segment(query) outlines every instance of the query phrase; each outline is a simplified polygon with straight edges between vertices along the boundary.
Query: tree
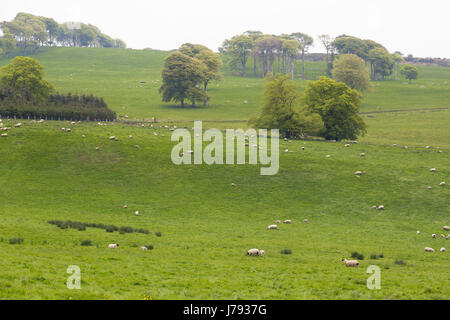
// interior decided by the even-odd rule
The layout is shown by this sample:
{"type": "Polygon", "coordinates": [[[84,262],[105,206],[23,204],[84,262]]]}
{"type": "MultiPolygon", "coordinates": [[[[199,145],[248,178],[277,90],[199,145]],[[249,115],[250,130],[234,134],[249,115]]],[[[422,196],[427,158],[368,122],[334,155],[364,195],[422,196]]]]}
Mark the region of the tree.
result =
{"type": "Polygon", "coordinates": [[[51,94],[55,91],[55,88],[48,82],[44,79],[45,74],[44,69],[37,59],[19,56],[13,59],[11,63],[1,68],[0,83],[0,90],[4,92],[6,91],[10,92],[15,96],[19,97],[27,101],[40,102],[46,101],[51,94]]]}
{"type": "Polygon", "coordinates": [[[180,103],[183,108],[185,105],[185,100],[190,100],[194,106],[196,101],[207,101],[208,97],[205,91],[199,88],[199,85],[204,82],[205,78],[206,67],[203,62],[179,51],[171,53],[165,60],[165,63],[162,72],[162,85],[159,90],[162,95],[162,100],[165,102],[169,102],[173,100],[180,103]]]}
{"type": "Polygon", "coordinates": [[[16,42],[14,38],[10,33],[6,33],[3,37],[0,37],[0,46],[7,59],[13,53],[16,48],[16,42]]]}
{"type": "Polygon", "coordinates": [[[265,77],[269,72],[272,73],[273,71],[273,64],[276,57],[280,54],[281,50],[282,44],[281,40],[274,36],[264,36],[255,41],[254,50],[259,58],[262,65],[262,77],[265,77]]]}
{"type": "Polygon", "coordinates": [[[271,129],[279,129],[281,135],[287,138],[296,138],[304,136],[307,134],[313,134],[314,131],[319,132],[323,126],[318,116],[305,113],[300,110],[300,94],[298,84],[288,79],[288,75],[280,76],[273,76],[271,75],[266,77],[267,83],[264,90],[263,105],[259,117],[250,120],[249,124],[258,128],[271,129]]]}
{"type": "Polygon", "coordinates": [[[283,71],[286,73],[291,73],[291,79],[294,80],[295,68],[295,67],[297,56],[302,47],[300,43],[296,40],[283,40],[282,43],[282,50],[285,62],[283,63],[285,67],[283,71]]]}
{"type": "Polygon", "coordinates": [[[370,80],[369,73],[366,67],[363,59],[354,54],[343,54],[335,61],[333,71],[333,78],[339,82],[343,82],[349,86],[350,88],[355,89],[361,92],[367,91],[370,87],[370,80]]]}
{"type": "Polygon", "coordinates": [[[367,49],[367,45],[365,41],[356,37],[344,35],[340,35],[334,40],[333,45],[336,49],[339,54],[353,54],[363,59],[366,59],[367,49]]]}
{"type": "Polygon", "coordinates": [[[232,70],[238,70],[243,78],[246,74],[246,67],[249,56],[250,57],[253,46],[253,41],[251,37],[247,35],[239,35],[235,36],[229,40],[225,40],[222,48],[222,52],[231,56],[230,67],[231,65],[232,70]]]}
{"type": "Polygon", "coordinates": [[[394,64],[394,60],[391,54],[386,50],[382,48],[378,47],[369,51],[367,59],[371,65],[371,76],[372,80],[377,80],[381,78],[383,79],[387,76],[392,74],[394,64]]]}
{"type": "Polygon", "coordinates": [[[333,38],[329,35],[325,34],[326,35],[320,35],[319,38],[320,41],[326,50],[326,57],[327,71],[327,75],[331,75],[332,64],[330,63],[330,59],[329,55],[331,54],[334,49],[333,42],[334,42],[333,38]]]}
{"type": "Polygon", "coordinates": [[[222,75],[220,71],[223,64],[221,59],[219,55],[203,45],[186,43],[179,48],[179,52],[183,53],[191,57],[199,60],[204,63],[205,67],[203,79],[203,88],[206,93],[208,84],[212,81],[218,81],[222,80],[222,75]]]}
{"type": "Polygon", "coordinates": [[[314,41],[312,37],[308,35],[303,33],[297,32],[298,33],[293,33],[290,35],[300,42],[301,47],[302,61],[302,79],[305,80],[305,52],[307,52],[309,47],[313,45],[314,41]]]}
{"type": "Polygon", "coordinates": [[[309,82],[304,93],[304,103],[309,111],[319,114],[324,124],[324,129],[321,135],[328,140],[357,139],[358,136],[366,133],[366,126],[359,114],[359,109],[361,102],[359,94],[356,90],[352,89],[345,84],[326,77],[320,77],[318,81],[309,82]]]}
{"type": "Polygon", "coordinates": [[[411,65],[404,65],[401,70],[401,74],[407,79],[408,79],[409,83],[411,83],[411,81],[417,79],[418,77],[418,70],[415,66],[411,65]]]}
{"type": "Polygon", "coordinates": [[[392,55],[395,66],[395,74],[394,79],[396,80],[398,79],[399,65],[400,64],[404,62],[404,60],[402,54],[400,52],[396,52],[393,54],[392,55]]]}
{"type": "Polygon", "coordinates": [[[248,35],[252,40],[252,44],[253,44],[252,48],[253,48],[252,52],[253,60],[253,66],[254,76],[257,76],[257,52],[258,51],[254,50],[254,44],[256,40],[263,36],[263,33],[260,31],[256,31],[250,30],[245,32],[244,31],[244,35],[248,35]]]}

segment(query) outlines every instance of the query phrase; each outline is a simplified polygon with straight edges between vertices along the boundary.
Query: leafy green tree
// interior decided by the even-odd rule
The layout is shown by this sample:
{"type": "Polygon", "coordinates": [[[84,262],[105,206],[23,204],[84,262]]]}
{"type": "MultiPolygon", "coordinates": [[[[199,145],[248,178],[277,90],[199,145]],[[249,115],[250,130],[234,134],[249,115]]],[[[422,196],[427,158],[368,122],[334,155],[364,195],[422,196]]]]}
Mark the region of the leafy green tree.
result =
{"type": "Polygon", "coordinates": [[[298,33],[293,33],[290,35],[300,42],[301,47],[302,65],[302,78],[304,81],[305,77],[305,53],[307,52],[309,47],[313,45],[314,41],[312,37],[308,35],[303,33],[297,32],[298,33]]]}
{"type": "Polygon", "coordinates": [[[291,73],[291,79],[294,80],[295,70],[295,66],[299,52],[302,48],[302,47],[298,40],[290,39],[292,40],[282,40],[282,49],[281,47],[284,57],[285,57],[284,62],[285,67],[283,71],[286,73],[291,73]]]}
{"type": "Polygon", "coordinates": [[[223,64],[221,59],[219,55],[203,45],[186,43],[182,45],[178,51],[189,56],[197,59],[204,63],[205,69],[204,68],[203,84],[203,88],[206,93],[207,87],[210,82],[215,81],[222,81],[222,75],[220,71],[223,64]]]}
{"type": "Polygon", "coordinates": [[[46,101],[51,94],[54,93],[55,89],[50,83],[44,80],[45,72],[39,61],[33,58],[19,56],[13,59],[11,63],[1,68],[0,79],[0,90],[10,92],[14,95],[26,100],[26,101],[41,102],[46,101]]]}
{"type": "Polygon", "coordinates": [[[309,111],[319,114],[324,124],[324,129],[321,134],[325,139],[330,140],[357,139],[358,136],[365,134],[366,130],[366,126],[359,114],[359,109],[361,102],[359,94],[356,90],[352,89],[345,84],[326,77],[321,77],[318,81],[308,82],[307,87],[304,93],[304,103],[309,111]]]}
{"type": "Polygon", "coordinates": [[[333,50],[335,50],[334,47],[334,40],[330,35],[326,34],[322,35],[320,35],[319,38],[320,41],[326,50],[326,57],[327,71],[327,75],[331,76],[332,62],[330,62],[330,52],[332,55],[333,50]]]}
{"type": "Polygon", "coordinates": [[[341,35],[334,40],[333,45],[336,49],[339,54],[353,54],[363,59],[366,59],[367,49],[367,44],[361,39],[353,36],[341,35]]]}
{"type": "Polygon", "coordinates": [[[363,59],[354,54],[343,54],[335,61],[333,71],[333,78],[339,82],[343,82],[349,86],[350,88],[355,89],[361,92],[367,91],[370,87],[370,80],[369,73],[366,67],[363,59]]]}
{"type": "Polygon", "coordinates": [[[268,81],[264,89],[263,104],[260,115],[256,118],[250,120],[249,125],[259,128],[270,129],[279,129],[281,135],[287,138],[295,138],[318,132],[322,129],[323,125],[321,122],[320,117],[306,113],[300,109],[300,93],[298,84],[288,79],[288,75],[280,76],[276,76],[268,75],[266,78],[268,81]]]}
{"type": "Polygon", "coordinates": [[[398,78],[399,69],[399,65],[404,62],[404,59],[400,52],[396,52],[393,54],[392,55],[395,66],[395,72],[394,79],[397,80],[398,78]]]}
{"type": "Polygon", "coordinates": [[[279,38],[274,36],[267,35],[259,38],[255,41],[254,47],[254,51],[261,62],[262,70],[261,76],[264,77],[269,73],[273,73],[273,65],[276,57],[280,54],[282,46],[282,42],[279,38]]]}
{"type": "Polygon", "coordinates": [[[196,101],[207,101],[208,97],[205,91],[199,88],[199,85],[203,83],[205,79],[206,66],[203,62],[179,51],[171,53],[165,60],[165,63],[162,72],[162,85],[159,90],[162,95],[162,100],[165,102],[175,101],[180,103],[183,108],[185,105],[185,100],[190,100],[194,106],[196,101]]]}
{"type": "Polygon", "coordinates": [[[246,74],[246,68],[247,62],[251,54],[253,46],[253,41],[251,37],[247,35],[239,35],[227,40],[225,40],[222,47],[222,53],[227,54],[231,57],[230,64],[232,70],[238,70],[243,78],[246,74]]]}
{"type": "Polygon", "coordinates": [[[411,83],[411,81],[417,79],[419,74],[418,75],[418,70],[415,66],[411,65],[404,65],[401,70],[401,74],[407,79],[408,79],[409,83],[411,83]]]}
{"type": "Polygon", "coordinates": [[[369,51],[367,58],[371,65],[371,76],[372,80],[377,80],[381,78],[383,79],[388,76],[392,74],[393,69],[394,65],[394,60],[391,54],[386,50],[380,47],[378,47],[369,51]]]}
{"type": "Polygon", "coordinates": [[[8,58],[9,58],[16,48],[16,42],[13,36],[9,33],[8,33],[1,37],[0,38],[0,47],[7,59],[8,58]]]}

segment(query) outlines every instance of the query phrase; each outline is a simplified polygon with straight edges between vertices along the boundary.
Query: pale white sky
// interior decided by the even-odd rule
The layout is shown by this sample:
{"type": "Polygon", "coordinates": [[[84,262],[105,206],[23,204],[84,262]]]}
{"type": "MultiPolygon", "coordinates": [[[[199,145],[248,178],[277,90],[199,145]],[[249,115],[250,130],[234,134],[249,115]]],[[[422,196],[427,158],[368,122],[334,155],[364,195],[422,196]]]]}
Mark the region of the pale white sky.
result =
{"type": "Polygon", "coordinates": [[[97,26],[105,33],[113,37],[122,38],[132,48],[174,49],[186,42],[201,43],[216,51],[224,39],[248,30],[257,30],[273,34],[300,32],[308,33],[315,38],[316,44],[311,52],[322,52],[323,48],[318,43],[317,36],[325,33],[336,36],[344,33],[379,42],[392,52],[398,50],[405,54],[423,57],[450,57],[450,0],[379,0],[373,1],[359,0],[221,0],[77,0],[16,0],[2,2],[0,8],[0,21],[11,20],[20,11],[54,18],[57,22],[76,21],[90,23],[97,26]]]}

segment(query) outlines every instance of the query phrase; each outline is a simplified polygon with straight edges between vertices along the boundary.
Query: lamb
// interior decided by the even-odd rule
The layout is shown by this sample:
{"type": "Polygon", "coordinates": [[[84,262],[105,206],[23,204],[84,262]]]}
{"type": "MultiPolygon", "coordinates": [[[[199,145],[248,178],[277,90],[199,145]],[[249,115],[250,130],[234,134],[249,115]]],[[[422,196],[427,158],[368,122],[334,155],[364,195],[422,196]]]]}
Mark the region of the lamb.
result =
{"type": "Polygon", "coordinates": [[[107,247],[110,249],[117,249],[119,246],[119,244],[111,244],[107,247]]]}
{"type": "Polygon", "coordinates": [[[251,256],[263,256],[265,254],[264,250],[260,250],[256,248],[254,249],[252,249],[248,250],[247,254],[251,256]]]}
{"type": "Polygon", "coordinates": [[[342,260],[346,266],[347,267],[357,267],[359,266],[359,262],[356,260],[348,260],[345,258],[342,259],[342,260]]]}
{"type": "Polygon", "coordinates": [[[285,219],[284,224],[292,224],[292,221],[290,220],[286,220],[285,219]]]}
{"type": "Polygon", "coordinates": [[[424,248],[425,252],[435,252],[435,250],[434,249],[429,247],[426,247],[424,248]]]}
{"type": "Polygon", "coordinates": [[[273,230],[277,229],[277,225],[270,225],[266,228],[269,230],[273,230]]]}
{"type": "Polygon", "coordinates": [[[97,152],[99,149],[100,151],[100,147],[96,147],[97,152]]]}
{"type": "Polygon", "coordinates": [[[124,205],[123,208],[126,209],[129,207],[126,205],[124,205]]]}

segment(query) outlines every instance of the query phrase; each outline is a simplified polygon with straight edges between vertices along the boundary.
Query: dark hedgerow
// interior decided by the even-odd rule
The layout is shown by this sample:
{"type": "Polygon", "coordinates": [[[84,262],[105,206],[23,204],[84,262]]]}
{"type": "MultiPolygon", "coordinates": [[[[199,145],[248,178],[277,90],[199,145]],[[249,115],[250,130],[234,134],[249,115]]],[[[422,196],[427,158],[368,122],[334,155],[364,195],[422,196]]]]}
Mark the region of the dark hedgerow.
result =
{"type": "Polygon", "coordinates": [[[84,240],[81,242],[81,246],[92,246],[93,244],[91,240],[84,240]]]}
{"type": "Polygon", "coordinates": [[[162,235],[162,233],[161,232],[157,232],[154,234],[158,237],[161,237],[162,235]]]}
{"type": "Polygon", "coordinates": [[[362,260],[364,260],[364,255],[358,252],[354,252],[351,254],[351,258],[362,260]]]}
{"type": "Polygon", "coordinates": [[[107,232],[112,233],[117,231],[122,234],[131,233],[135,233],[150,234],[150,231],[142,228],[138,229],[133,229],[132,227],[124,226],[120,228],[114,225],[109,225],[90,223],[76,222],[68,220],[66,221],[51,220],[47,223],[55,225],[61,229],[70,229],[68,228],[76,229],[80,231],[85,231],[87,227],[92,228],[103,229],[107,232]]]}
{"type": "Polygon", "coordinates": [[[21,244],[25,241],[24,240],[23,238],[12,238],[10,239],[9,240],[9,244],[15,245],[16,244],[21,244]]]}
{"type": "Polygon", "coordinates": [[[6,117],[26,119],[68,120],[77,121],[85,120],[90,121],[112,121],[116,119],[116,113],[109,109],[103,98],[96,97],[92,95],[83,95],[61,94],[57,93],[49,97],[47,102],[39,102],[23,98],[23,97],[5,89],[0,94],[0,117],[6,117]]]}
{"type": "Polygon", "coordinates": [[[292,250],[288,249],[283,249],[282,251],[281,249],[281,254],[289,255],[292,254],[292,250]]]}

